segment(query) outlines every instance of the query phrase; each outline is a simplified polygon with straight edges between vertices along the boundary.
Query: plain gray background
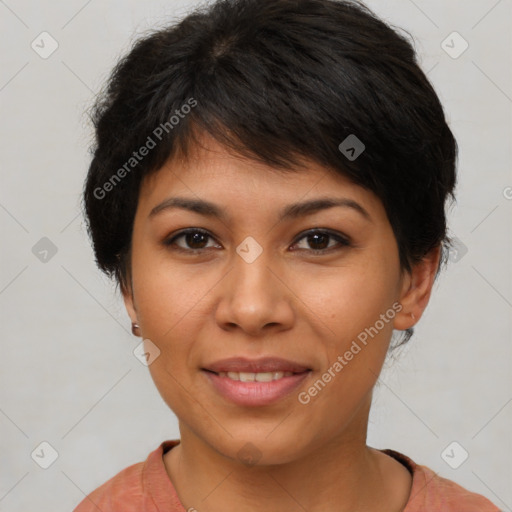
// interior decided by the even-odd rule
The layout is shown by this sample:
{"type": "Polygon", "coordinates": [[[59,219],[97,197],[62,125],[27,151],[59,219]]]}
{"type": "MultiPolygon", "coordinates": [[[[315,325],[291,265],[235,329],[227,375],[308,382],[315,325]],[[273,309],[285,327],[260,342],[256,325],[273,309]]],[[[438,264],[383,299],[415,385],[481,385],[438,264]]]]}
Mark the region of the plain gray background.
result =
{"type": "MultiPolygon", "coordinates": [[[[132,353],[141,340],[131,335],[129,319],[113,285],[96,268],[79,207],[81,190],[89,161],[88,149],[92,132],[84,113],[114,64],[138,34],[181,16],[197,3],[189,1],[81,0],[56,1],[0,0],[2,63],[0,70],[1,135],[1,161],[0,220],[2,228],[2,253],[0,265],[0,309],[2,332],[0,403],[0,511],[71,511],[86,495],[126,466],[141,461],[164,440],[179,437],[176,420],[158,394],[147,370],[132,353]],[[51,50],[52,40],[40,33],[47,31],[58,44],[57,50],[45,59],[39,53],[51,50]],[[52,448],[39,443],[47,441],[59,456],[46,470],[37,464],[51,461],[52,448]]],[[[511,263],[512,259],[511,90],[511,0],[466,2],[451,0],[371,0],[367,4],[388,21],[413,33],[420,61],[439,94],[460,147],[458,201],[449,212],[450,233],[458,238],[458,250],[435,286],[431,301],[409,345],[397,360],[386,364],[376,391],[367,442],[374,447],[395,449],[471,490],[485,495],[504,510],[512,510],[512,427],[511,327],[512,311],[511,263]],[[459,444],[450,453],[452,464],[466,450],[470,457],[455,470],[441,456],[454,440],[459,444]]]]}

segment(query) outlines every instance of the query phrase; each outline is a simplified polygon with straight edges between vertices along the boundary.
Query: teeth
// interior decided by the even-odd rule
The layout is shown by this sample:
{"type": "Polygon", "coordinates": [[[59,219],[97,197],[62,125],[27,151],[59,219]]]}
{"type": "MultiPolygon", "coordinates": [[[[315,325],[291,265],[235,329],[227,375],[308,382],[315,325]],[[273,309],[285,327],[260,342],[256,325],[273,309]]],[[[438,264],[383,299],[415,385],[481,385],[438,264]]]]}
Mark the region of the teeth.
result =
{"type": "Polygon", "coordinates": [[[226,377],[232,380],[240,381],[245,382],[268,382],[280,379],[284,377],[291,376],[294,374],[291,372],[284,372],[278,371],[276,372],[262,372],[258,373],[240,372],[219,372],[219,377],[226,377]]]}

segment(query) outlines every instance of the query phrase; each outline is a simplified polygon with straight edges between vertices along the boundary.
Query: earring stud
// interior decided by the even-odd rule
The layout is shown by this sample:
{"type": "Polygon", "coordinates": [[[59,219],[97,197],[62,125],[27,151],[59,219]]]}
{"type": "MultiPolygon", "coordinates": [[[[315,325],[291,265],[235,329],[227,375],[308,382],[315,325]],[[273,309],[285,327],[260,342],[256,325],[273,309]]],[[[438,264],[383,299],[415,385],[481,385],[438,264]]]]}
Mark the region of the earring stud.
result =
{"type": "Polygon", "coordinates": [[[140,326],[136,323],[132,322],[132,327],[131,325],[132,330],[132,334],[135,336],[140,336],[140,326]]]}

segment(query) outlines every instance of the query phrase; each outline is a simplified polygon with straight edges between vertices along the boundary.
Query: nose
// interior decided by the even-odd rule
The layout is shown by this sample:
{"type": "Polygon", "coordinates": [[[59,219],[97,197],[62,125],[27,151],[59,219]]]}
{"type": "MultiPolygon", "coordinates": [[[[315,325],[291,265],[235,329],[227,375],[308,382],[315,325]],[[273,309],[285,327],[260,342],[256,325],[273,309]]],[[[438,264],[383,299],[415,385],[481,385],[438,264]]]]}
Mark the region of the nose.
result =
{"type": "Polygon", "coordinates": [[[222,329],[230,331],[240,329],[250,336],[259,336],[286,330],[293,326],[295,315],[293,304],[294,294],[286,281],[286,277],[276,264],[272,268],[264,250],[254,261],[247,260],[238,254],[234,258],[234,266],[220,283],[220,289],[221,297],[216,312],[216,321],[222,329]]]}

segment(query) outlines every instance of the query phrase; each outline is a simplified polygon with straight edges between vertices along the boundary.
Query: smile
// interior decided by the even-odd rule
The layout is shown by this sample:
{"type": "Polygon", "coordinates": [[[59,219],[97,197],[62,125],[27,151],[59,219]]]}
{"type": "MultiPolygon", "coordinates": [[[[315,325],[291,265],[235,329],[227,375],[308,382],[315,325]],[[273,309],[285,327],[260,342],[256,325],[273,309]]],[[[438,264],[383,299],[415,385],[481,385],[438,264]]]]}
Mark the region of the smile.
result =
{"type": "Polygon", "coordinates": [[[216,373],[206,370],[201,371],[206,377],[208,383],[215,394],[230,403],[245,407],[259,407],[271,405],[282,401],[299,388],[306,378],[311,374],[310,369],[299,373],[278,371],[266,372],[222,372],[216,373]]]}
{"type": "Polygon", "coordinates": [[[261,372],[257,373],[243,372],[220,372],[217,374],[221,377],[226,377],[230,379],[235,381],[250,382],[269,382],[280,379],[284,377],[288,377],[293,375],[293,372],[287,372],[278,371],[274,372],[261,372]]]}

